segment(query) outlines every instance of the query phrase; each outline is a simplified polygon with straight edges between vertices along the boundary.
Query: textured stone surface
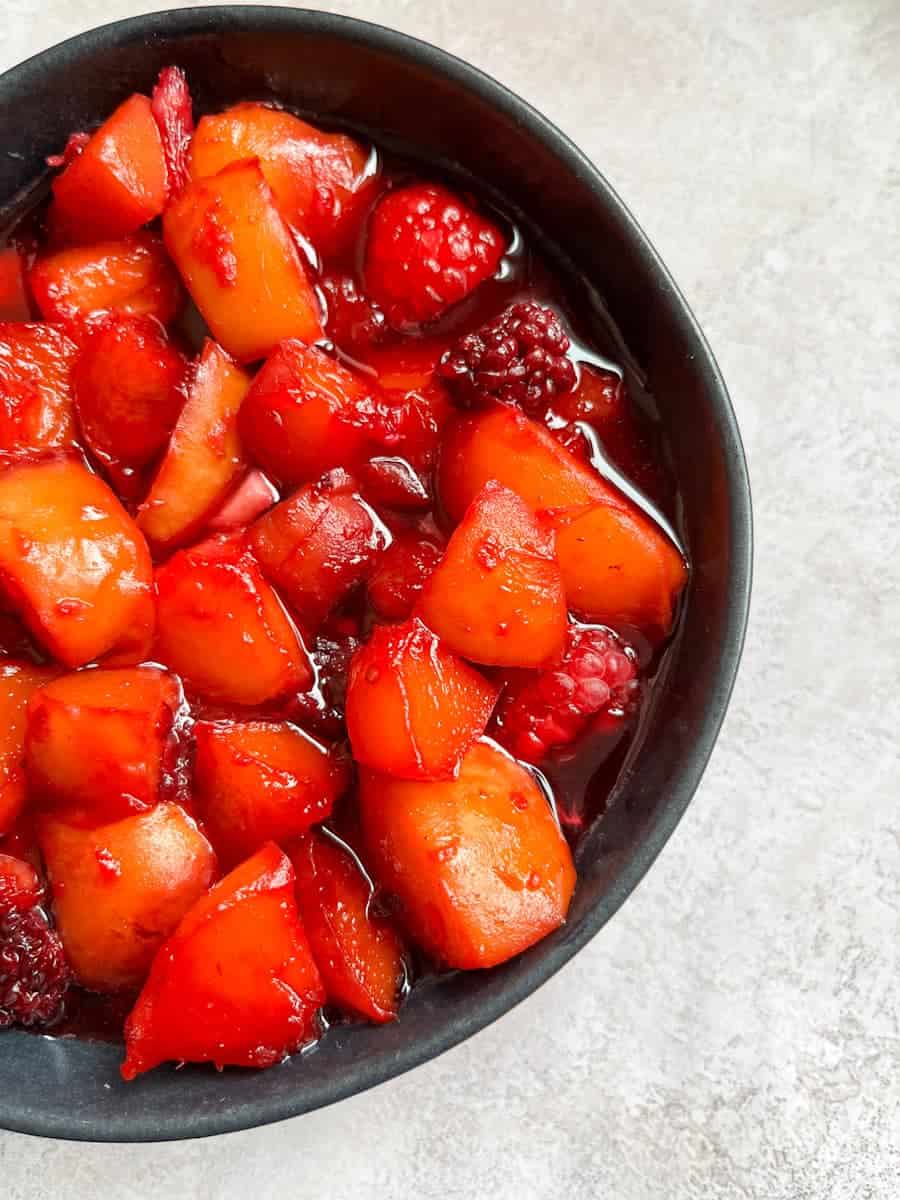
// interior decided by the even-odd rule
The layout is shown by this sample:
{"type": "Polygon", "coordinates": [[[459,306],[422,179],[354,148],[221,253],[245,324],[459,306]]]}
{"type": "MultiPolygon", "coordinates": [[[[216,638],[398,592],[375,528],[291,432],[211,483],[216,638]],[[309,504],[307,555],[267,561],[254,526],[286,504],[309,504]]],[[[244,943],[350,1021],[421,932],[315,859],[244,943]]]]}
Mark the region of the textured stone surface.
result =
{"type": "MultiPolygon", "coordinates": [[[[536,995],[492,1028],[427,1067],[326,1112],[212,1142],[137,1148],[67,1146],[0,1134],[0,1176],[4,1200],[277,1197],[484,1197],[643,1200],[893,1200],[900,1192],[900,1032],[898,1025],[900,626],[900,466],[897,80],[900,76],[900,11],[895,0],[753,0],[737,5],[711,0],[487,0],[363,0],[335,7],[424,36],[482,66],[534,102],[578,141],[626,197],[690,298],[722,363],[744,431],[755,491],[758,548],[754,614],[742,675],[718,750],[694,804],[653,871],[606,932],[536,995]]],[[[94,23],[160,6],[117,0],[1,0],[3,66],[94,23]]]]}

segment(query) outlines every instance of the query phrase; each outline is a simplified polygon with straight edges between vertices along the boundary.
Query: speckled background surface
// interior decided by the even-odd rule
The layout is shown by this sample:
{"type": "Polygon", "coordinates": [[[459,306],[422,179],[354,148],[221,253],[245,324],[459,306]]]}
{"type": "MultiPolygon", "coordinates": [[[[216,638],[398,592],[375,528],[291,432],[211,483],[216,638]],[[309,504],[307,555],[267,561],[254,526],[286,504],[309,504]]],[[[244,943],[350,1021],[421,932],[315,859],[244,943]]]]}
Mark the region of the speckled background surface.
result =
{"type": "MultiPolygon", "coordinates": [[[[365,1198],[635,1200],[894,1200],[900,1193],[900,1028],[898,1024],[898,945],[900,941],[900,411],[898,87],[900,76],[900,7],[895,0],[639,0],[371,0],[330,6],[423,36],[487,69],[549,115],[591,155],[625,197],[664,257],[704,325],[731,388],[747,447],[755,493],[757,556],[754,610],[742,674],[717,752],[694,804],[652,872],[609,927],[570,966],[504,1020],[430,1065],[338,1107],[274,1127],[209,1141],[156,1147],[74,1146],[0,1134],[0,1194],[5,1200],[365,1198]]],[[[118,0],[0,0],[2,67],[90,25],[162,6],[118,0]]]]}

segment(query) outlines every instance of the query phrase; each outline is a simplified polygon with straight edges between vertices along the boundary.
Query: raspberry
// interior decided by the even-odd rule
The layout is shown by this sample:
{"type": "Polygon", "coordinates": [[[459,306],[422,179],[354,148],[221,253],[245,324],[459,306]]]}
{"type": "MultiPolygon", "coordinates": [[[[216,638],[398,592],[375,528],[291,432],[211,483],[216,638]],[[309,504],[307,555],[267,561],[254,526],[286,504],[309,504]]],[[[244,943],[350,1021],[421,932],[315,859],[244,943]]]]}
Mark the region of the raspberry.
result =
{"type": "Polygon", "coordinates": [[[390,333],[383,311],[370,301],[361,291],[351,276],[336,274],[322,277],[321,286],[326,298],[328,315],[327,331],[332,341],[341,348],[350,351],[363,351],[384,341],[390,333]]]}
{"type": "Polygon", "coordinates": [[[375,208],[370,223],[365,266],[366,292],[383,308],[390,324],[399,330],[433,320],[469,294],[480,283],[494,274],[505,251],[505,239],[498,228],[442,186],[420,184],[397,189],[388,193],[375,208]]]}
{"type": "Polygon", "coordinates": [[[70,981],[70,973],[59,937],[51,927],[43,910],[37,904],[26,909],[8,908],[0,912],[0,1030],[15,1024],[27,1026],[51,1025],[62,1016],[64,996],[70,981]]]}
{"type": "Polygon", "coordinates": [[[635,715],[640,695],[636,652],[613,632],[601,628],[571,626],[565,651],[557,664],[541,670],[515,673],[503,691],[495,716],[497,739],[517,757],[537,765],[553,749],[570,743],[582,733],[592,719],[604,714],[615,723],[635,715]]]}
{"type": "Polygon", "coordinates": [[[574,363],[567,357],[570,341],[556,314],[552,309],[533,302],[521,302],[512,306],[497,318],[459,340],[444,356],[438,369],[439,374],[458,401],[465,405],[473,405],[492,398],[533,411],[550,397],[567,393],[576,387],[578,376],[574,363]]]}

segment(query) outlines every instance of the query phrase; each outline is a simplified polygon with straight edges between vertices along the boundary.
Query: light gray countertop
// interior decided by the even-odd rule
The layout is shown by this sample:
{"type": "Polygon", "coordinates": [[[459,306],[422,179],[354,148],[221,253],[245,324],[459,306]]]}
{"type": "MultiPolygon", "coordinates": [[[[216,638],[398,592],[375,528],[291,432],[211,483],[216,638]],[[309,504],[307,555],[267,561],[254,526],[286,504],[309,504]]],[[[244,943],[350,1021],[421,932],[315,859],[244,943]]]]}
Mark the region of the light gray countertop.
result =
{"type": "MultiPolygon", "coordinates": [[[[900,187],[898,105],[900,10],[896,0],[640,0],[362,0],[333,7],[425,37],[485,68],[543,110],[585,149],[630,204],[692,303],[724,370],[744,433],[755,496],[757,551],[753,616],[742,672],[717,751],[694,803],[652,872],[605,931],[535,996],[473,1040],[403,1078],[325,1111],[277,1126],[200,1143],[138,1148],[75,1146],[0,1134],[0,1192],[5,1200],[65,1200],[381,1198],[635,1200],[892,1200],[900,1194],[900,1029],[898,1025],[898,946],[900,942],[900,330],[900,187]]],[[[2,67],[92,24],[162,6],[119,0],[0,0],[2,67]]]]}

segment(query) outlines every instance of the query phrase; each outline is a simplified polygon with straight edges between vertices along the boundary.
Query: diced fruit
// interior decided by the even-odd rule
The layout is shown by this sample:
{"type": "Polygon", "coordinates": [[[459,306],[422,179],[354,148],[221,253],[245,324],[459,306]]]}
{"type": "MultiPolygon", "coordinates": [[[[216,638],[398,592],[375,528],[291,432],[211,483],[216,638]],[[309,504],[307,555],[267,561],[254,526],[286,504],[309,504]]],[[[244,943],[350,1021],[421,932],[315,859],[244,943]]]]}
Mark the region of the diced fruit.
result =
{"type": "Polygon", "coordinates": [[[372,913],[372,886],[350,854],[325,835],[310,832],[289,850],[296,876],[296,890],[299,912],[330,1003],[377,1023],[395,1018],[406,973],[401,942],[389,921],[372,913]]]}
{"type": "Polygon", "coordinates": [[[159,129],[167,170],[167,196],[169,200],[180,194],[189,181],[189,154],[194,127],[191,97],[184,72],[179,67],[169,66],[162,69],[151,96],[151,111],[159,129]]]}
{"type": "Polygon", "coordinates": [[[326,818],[350,781],[347,761],[297,727],[285,722],[250,721],[246,722],[199,722],[194,728],[196,751],[194,777],[197,803],[208,834],[226,866],[242,860],[270,840],[283,844],[326,818]]]}
{"type": "Polygon", "coordinates": [[[0,450],[18,453],[70,448],[75,441],[75,425],[71,386],[71,370],[77,351],[77,345],[58,329],[38,323],[0,323],[0,450]]]}
{"type": "Polygon", "coordinates": [[[282,342],[254,378],[240,413],[239,429],[249,454],[270,476],[293,487],[317,479],[327,470],[340,465],[350,472],[389,437],[390,409],[375,383],[353,373],[317,348],[292,339],[282,342]]]}
{"type": "Polygon", "coordinates": [[[26,322],[30,320],[32,313],[25,279],[26,271],[24,261],[18,250],[12,246],[0,250],[0,322],[26,322]]]}
{"type": "Polygon", "coordinates": [[[565,582],[568,605],[583,619],[611,625],[636,627],[653,640],[664,637],[671,628],[677,599],[687,579],[687,569],[681,553],[657,525],[635,507],[630,511],[615,509],[601,503],[559,515],[555,520],[557,553],[565,582]]]}
{"type": "Polygon", "coordinates": [[[80,427],[88,446],[101,462],[135,467],[149,463],[166,444],[185,399],[182,387],[187,365],[183,355],[171,346],[161,325],[154,318],[111,314],[98,323],[85,337],[74,367],[72,381],[80,427]]]}
{"type": "Polygon", "coordinates": [[[145,95],[134,94],[116,109],[92,136],[78,156],[73,159],[55,179],[49,221],[54,234],[64,240],[83,243],[126,236],[162,213],[166,198],[166,167],[162,144],[149,99],[145,95]]]}
{"type": "Polygon", "coordinates": [[[552,532],[539,522],[516,492],[490,481],[480,491],[450,539],[443,558],[426,581],[417,610],[422,618],[457,654],[484,664],[525,667],[542,665],[562,651],[566,635],[567,611],[560,566],[555,555],[552,532]]]}
{"type": "Polygon", "coordinates": [[[497,406],[451,420],[445,428],[440,452],[438,487],[441,502],[451,521],[458,522],[483,486],[492,479],[515,491],[534,512],[568,508],[604,501],[626,508],[626,500],[590,468],[565,450],[544,427],[510,406],[497,406]]]}
{"type": "Polygon", "coordinates": [[[357,352],[364,353],[372,346],[384,341],[390,334],[383,312],[364,295],[351,275],[334,274],[322,277],[320,285],[325,296],[327,312],[326,331],[330,339],[342,349],[351,353],[357,352]]]}
{"type": "Polygon", "coordinates": [[[297,697],[292,701],[287,715],[324,738],[333,740],[345,738],[344,711],[349,663],[361,643],[355,629],[351,632],[330,631],[328,636],[320,636],[315,642],[311,651],[316,673],[317,689],[297,697]]]}
{"type": "Polygon", "coordinates": [[[32,694],[60,674],[56,668],[37,666],[31,663],[3,661],[0,665],[0,837],[10,834],[26,802],[27,789],[24,768],[24,750],[27,704],[32,694]]]}
{"type": "Polygon", "coordinates": [[[499,406],[450,422],[444,435],[439,468],[439,493],[448,516],[456,520],[486,481],[495,480],[514,490],[536,513],[546,512],[556,534],[556,551],[563,577],[568,605],[585,620],[638,626],[651,637],[669,631],[674,603],[686,580],[686,567],[679,551],[663,531],[629,499],[556,442],[550,432],[511,407],[499,406]]]}
{"type": "Polygon", "coordinates": [[[355,760],[376,770],[410,780],[453,778],[466,751],[484,731],[498,694],[495,687],[443,645],[419,620],[413,619],[403,625],[376,627],[367,643],[355,655],[350,666],[346,705],[346,722],[355,760]]]}
{"type": "Polygon", "coordinates": [[[447,966],[470,969],[493,966],[525,950],[563,923],[576,879],[570,852],[543,794],[530,773],[489,743],[479,742],[466,755],[458,778],[450,782],[407,783],[368,771],[362,772],[360,802],[364,844],[379,883],[402,902],[401,918],[408,932],[422,947],[447,966]]]}
{"type": "Polygon", "coordinates": [[[321,255],[328,256],[340,250],[355,232],[377,185],[373,157],[362,146],[344,134],[322,132],[285,111],[255,103],[240,103],[222,113],[201,118],[191,148],[191,167],[194,178],[212,175],[234,162],[256,158],[286,222],[305,236],[321,255]]]}
{"type": "Polygon", "coordinates": [[[70,981],[70,974],[58,935],[50,926],[47,916],[37,904],[24,908],[13,906],[0,911],[0,1031],[16,1024],[27,1027],[51,1027],[63,1015],[65,995],[70,981]]]}
{"type": "Polygon", "coordinates": [[[167,1060],[256,1067],[272,1066],[316,1035],[315,1014],[326,996],[297,913],[294,891],[294,873],[288,858],[272,842],[231,872],[193,906],[157,953],[148,979],[125,1025],[126,1057],[121,1073],[127,1081],[167,1060]]]}
{"type": "Polygon", "coordinates": [[[170,548],[190,538],[222,502],[246,468],[238,429],[238,413],[249,385],[249,378],[214,341],[207,340],[188,386],[187,398],[176,422],[169,445],[149,492],[138,513],[138,525],[155,548],[170,548]]]}
{"type": "Polygon", "coordinates": [[[249,544],[264,573],[292,608],[305,631],[314,632],[329,613],[366,577],[387,541],[386,531],[372,509],[359,498],[353,480],[345,471],[334,470],[314,484],[307,485],[259,519],[249,531],[249,544]]]}
{"type": "Polygon", "coordinates": [[[376,205],[369,223],[365,267],[365,290],[384,311],[390,324],[398,329],[429,322],[466,297],[477,285],[495,273],[506,248],[504,236],[496,226],[443,186],[428,184],[415,184],[388,192],[376,205]]]}
{"type": "Polygon", "coordinates": [[[172,322],[182,309],[184,294],[180,282],[159,238],[155,234],[141,233],[125,239],[63,249],[39,259],[31,269],[29,281],[44,320],[66,323],[89,322],[111,312],[153,317],[165,325],[172,322]]]}
{"type": "Polygon", "coordinates": [[[433,537],[412,530],[396,533],[390,545],[381,556],[367,583],[368,596],[375,611],[383,620],[394,621],[404,620],[412,613],[428,577],[443,555],[443,546],[433,537]]]}
{"type": "Polygon", "coordinates": [[[569,745],[591,724],[601,719],[609,726],[618,726],[635,715],[640,695],[637,656],[633,648],[608,629],[570,626],[565,650],[557,662],[543,670],[510,673],[495,713],[496,738],[518,758],[538,765],[551,750],[569,745]]]}
{"type": "Polygon", "coordinates": [[[298,338],[311,342],[322,336],[319,304],[289,231],[275,205],[272,194],[256,162],[239,162],[210,178],[193,181],[166,209],[163,224],[166,245],[197,305],[217,340],[240,361],[250,362],[263,357],[285,338],[298,338]]]}
{"type": "Polygon", "coordinates": [[[279,492],[262,472],[252,468],[216,511],[205,523],[207,529],[217,532],[228,532],[245,528],[278,502],[279,492]]]}
{"type": "Polygon", "coordinates": [[[145,539],[106,484],[75,461],[51,460],[16,464],[0,471],[0,585],[34,634],[64,666],[76,667],[116,651],[133,655],[132,662],[144,659],[152,634],[152,569],[145,539]]]}
{"type": "Polygon", "coordinates": [[[35,799],[73,824],[98,825],[152,808],[159,798],[166,746],[180,699],[180,688],[170,676],[152,667],[130,669],[90,670],[66,674],[33,693],[29,701],[25,742],[25,765],[29,788],[35,799]]]}
{"type": "Polygon", "coordinates": [[[94,828],[78,828],[50,815],[41,819],[39,826],[40,845],[50,883],[59,936],[78,984],[104,993],[138,987],[144,982],[157,949],[172,932],[189,908],[207,891],[215,877],[216,859],[208,842],[178,804],[163,803],[149,811],[94,828]]]}
{"type": "Polygon", "coordinates": [[[28,861],[0,852],[0,913],[15,909],[27,909],[40,901],[43,894],[43,888],[34,867],[28,861]]]}
{"type": "Polygon", "coordinates": [[[251,556],[236,539],[221,535],[175,555],[157,571],[158,625],[156,652],[159,658],[181,676],[191,691],[210,700],[243,705],[257,705],[309,687],[314,676],[302,640],[251,556]]]}
{"type": "Polygon", "coordinates": [[[461,404],[468,406],[499,400],[533,411],[549,398],[573,391],[579,376],[567,353],[571,342],[554,310],[533,302],[521,302],[513,305],[498,317],[460,339],[445,356],[438,373],[461,404]]]}

